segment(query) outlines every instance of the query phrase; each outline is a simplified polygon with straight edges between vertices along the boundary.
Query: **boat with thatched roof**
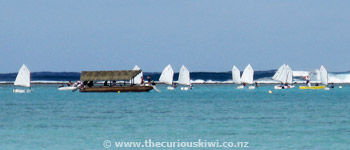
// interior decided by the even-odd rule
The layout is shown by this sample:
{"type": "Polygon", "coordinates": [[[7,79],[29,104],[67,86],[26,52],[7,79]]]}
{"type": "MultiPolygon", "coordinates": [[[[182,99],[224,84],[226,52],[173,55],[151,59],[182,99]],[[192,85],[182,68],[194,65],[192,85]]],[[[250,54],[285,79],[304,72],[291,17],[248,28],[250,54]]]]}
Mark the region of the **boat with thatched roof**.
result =
{"type": "Polygon", "coordinates": [[[134,82],[134,77],[141,73],[143,71],[139,70],[123,70],[121,71],[82,71],[80,79],[83,83],[83,87],[82,85],[79,90],[81,92],[147,92],[153,89],[153,87],[152,86],[140,85],[135,85],[134,82]]]}

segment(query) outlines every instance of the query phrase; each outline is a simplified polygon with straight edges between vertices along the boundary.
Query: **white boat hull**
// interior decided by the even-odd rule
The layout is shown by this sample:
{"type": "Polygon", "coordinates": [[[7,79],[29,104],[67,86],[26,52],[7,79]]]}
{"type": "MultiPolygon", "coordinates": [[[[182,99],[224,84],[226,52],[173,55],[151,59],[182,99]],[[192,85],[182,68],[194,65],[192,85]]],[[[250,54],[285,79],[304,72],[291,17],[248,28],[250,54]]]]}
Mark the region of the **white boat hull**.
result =
{"type": "Polygon", "coordinates": [[[61,91],[66,90],[76,90],[78,88],[76,87],[61,87],[57,89],[61,91]]]}
{"type": "Polygon", "coordinates": [[[29,89],[13,89],[13,93],[30,93],[34,90],[29,89]]]}
{"type": "Polygon", "coordinates": [[[249,86],[248,89],[251,90],[255,89],[257,87],[253,86],[249,86]]]}
{"type": "Polygon", "coordinates": [[[296,87],[292,85],[286,86],[282,86],[284,87],[282,88],[283,87],[279,85],[275,85],[277,86],[273,86],[275,87],[273,88],[278,90],[283,89],[293,88],[296,87]]]}
{"type": "Polygon", "coordinates": [[[166,88],[169,90],[174,90],[175,88],[170,86],[166,88]]]}
{"type": "Polygon", "coordinates": [[[245,86],[241,85],[236,88],[238,89],[243,89],[244,87],[245,86]]]}
{"type": "Polygon", "coordinates": [[[181,90],[190,90],[192,88],[188,87],[181,87],[181,90]]]}

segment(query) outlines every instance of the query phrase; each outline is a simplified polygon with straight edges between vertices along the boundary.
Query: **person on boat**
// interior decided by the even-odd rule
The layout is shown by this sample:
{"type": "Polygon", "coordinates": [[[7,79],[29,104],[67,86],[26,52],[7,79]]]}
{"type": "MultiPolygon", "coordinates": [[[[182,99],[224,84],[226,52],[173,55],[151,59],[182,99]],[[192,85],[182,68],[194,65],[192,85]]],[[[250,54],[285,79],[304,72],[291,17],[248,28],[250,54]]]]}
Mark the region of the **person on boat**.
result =
{"type": "Polygon", "coordinates": [[[193,87],[193,85],[191,83],[189,87],[190,87],[191,90],[193,87]]]}
{"type": "Polygon", "coordinates": [[[153,79],[152,81],[152,85],[156,85],[153,79]]]}
{"type": "Polygon", "coordinates": [[[148,84],[152,83],[151,82],[151,77],[149,76],[147,76],[148,84]]]}
{"type": "Polygon", "coordinates": [[[68,87],[74,84],[70,81],[69,81],[67,85],[68,87]]]}
{"type": "Polygon", "coordinates": [[[177,88],[177,83],[174,83],[173,86],[175,88],[177,88]]]}
{"type": "Polygon", "coordinates": [[[259,86],[257,82],[255,82],[255,83],[256,88],[260,87],[259,86]]]}
{"type": "Polygon", "coordinates": [[[116,86],[116,82],[117,81],[113,80],[112,85],[115,86],[116,86]]]}
{"type": "Polygon", "coordinates": [[[285,83],[284,86],[288,88],[289,88],[289,84],[287,83],[285,83]]]}
{"type": "Polygon", "coordinates": [[[310,80],[309,76],[306,76],[305,78],[306,82],[306,86],[311,86],[310,80]]]}
{"type": "Polygon", "coordinates": [[[139,84],[143,85],[144,83],[144,79],[142,75],[141,78],[141,83],[139,84]]]}
{"type": "Polygon", "coordinates": [[[316,83],[315,86],[319,86],[319,83],[316,83]]]}
{"type": "Polygon", "coordinates": [[[89,81],[87,84],[88,87],[92,87],[93,85],[93,81],[89,81]]]}
{"type": "Polygon", "coordinates": [[[81,82],[79,81],[76,82],[72,85],[75,87],[80,87],[81,86],[81,82]]]}
{"type": "Polygon", "coordinates": [[[280,86],[283,90],[284,88],[284,83],[281,82],[280,86]]]}
{"type": "Polygon", "coordinates": [[[104,86],[108,86],[108,81],[105,81],[104,84],[104,86]]]}
{"type": "Polygon", "coordinates": [[[241,83],[244,85],[242,86],[246,86],[246,83],[245,82],[241,83]]]}
{"type": "Polygon", "coordinates": [[[333,82],[332,84],[331,82],[331,84],[330,88],[334,88],[335,87],[333,82]]]}

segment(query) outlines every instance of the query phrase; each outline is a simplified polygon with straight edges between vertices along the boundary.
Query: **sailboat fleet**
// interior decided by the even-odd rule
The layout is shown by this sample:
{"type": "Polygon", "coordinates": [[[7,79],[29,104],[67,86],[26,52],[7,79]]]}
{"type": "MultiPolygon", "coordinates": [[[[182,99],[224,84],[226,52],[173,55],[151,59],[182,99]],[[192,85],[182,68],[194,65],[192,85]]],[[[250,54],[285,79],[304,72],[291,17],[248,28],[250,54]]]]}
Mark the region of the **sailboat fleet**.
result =
{"type": "MultiPolygon", "coordinates": [[[[177,88],[177,84],[181,85],[181,90],[188,90],[192,89],[192,86],[190,78],[190,72],[183,64],[181,67],[179,72],[178,81],[173,81],[174,75],[174,71],[171,65],[169,63],[163,70],[159,78],[159,82],[168,85],[166,90],[173,90],[177,88]]],[[[236,89],[242,89],[247,88],[251,90],[257,88],[257,82],[255,86],[253,86],[254,82],[254,70],[249,63],[245,68],[242,74],[238,68],[234,65],[232,69],[232,80],[234,84],[240,84],[236,89]]],[[[293,71],[288,64],[282,64],[271,79],[280,82],[280,85],[275,85],[274,89],[280,90],[281,89],[285,89],[294,88],[293,81],[293,71]]],[[[31,88],[31,75],[30,71],[27,66],[23,64],[18,73],[14,85],[17,87],[12,91],[15,93],[30,93],[34,91],[31,88]]],[[[299,89],[324,89],[329,90],[328,86],[328,73],[325,67],[322,65],[319,70],[319,76],[321,85],[317,84],[312,87],[310,83],[305,86],[299,86],[299,89]]],[[[134,70],[140,70],[141,72],[130,80],[130,83],[137,85],[141,85],[144,83],[143,78],[143,73],[139,66],[135,65],[134,70]]],[[[305,79],[309,80],[309,76],[306,76],[305,79]]]]}
{"type": "Polygon", "coordinates": [[[184,85],[179,89],[184,90],[188,90],[192,89],[192,85],[190,81],[190,73],[188,69],[183,65],[182,65],[180,70],[179,73],[178,80],[175,84],[173,81],[174,72],[170,64],[166,66],[162,72],[162,73],[159,79],[159,82],[169,85],[167,88],[169,90],[174,90],[177,86],[177,84],[184,85]]]}
{"type": "Polygon", "coordinates": [[[254,70],[250,64],[248,64],[244,70],[241,77],[240,78],[240,73],[238,68],[235,66],[234,65],[232,71],[232,75],[234,83],[235,84],[243,84],[239,86],[238,85],[237,89],[244,89],[247,83],[248,85],[249,83],[248,89],[255,89],[255,86],[251,86],[253,83],[254,85],[254,70]]]}

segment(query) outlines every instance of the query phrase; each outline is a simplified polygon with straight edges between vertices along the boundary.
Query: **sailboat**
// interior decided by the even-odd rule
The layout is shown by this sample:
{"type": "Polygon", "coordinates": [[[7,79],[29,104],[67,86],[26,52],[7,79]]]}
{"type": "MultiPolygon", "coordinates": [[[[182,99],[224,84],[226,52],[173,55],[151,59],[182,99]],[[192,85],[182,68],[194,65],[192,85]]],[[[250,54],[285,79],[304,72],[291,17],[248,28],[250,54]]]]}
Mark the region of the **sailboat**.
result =
{"type": "Polygon", "coordinates": [[[271,78],[274,80],[281,82],[281,85],[277,85],[273,88],[278,89],[294,88],[294,86],[293,85],[289,85],[287,84],[292,84],[293,72],[291,68],[290,69],[289,65],[283,64],[277,71],[273,77],[271,78]]]}
{"type": "Polygon", "coordinates": [[[239,69],[234,65],[232,69],[232,79],[234,84],[241,84],[240,73],[239,69]]]}
{"type": "Polygon", "coordinates": [[[20,86],[30,88],[28,89],[13,89],[13,92],[16,93],[28,93],[32,92],[31,87],[31,80],[30,71],[25,64],[23,64],[18,73],[16,79],[14,83],[15,86],[20,86]]]}
{"type": "Polygon", "coordinates": [[[328,90],[328,88],[326,88],[326,85],[328,85],[328,73],[324,66],[322,65],[320,68],[320,76],[321,84],[324,84],[320,86],[301,86],[298,88],[303,89],[324,89],[328,90]]]}
{"type": "MultiPolygon", "coordinates": [[[[326,86],[328,85],[328,72],[324,66],[322,65],[321,64],[320,72],[320,76],[321,84],[325,85],[326,86]]],[[[326,90],[329,90],[329,87],[327,87],[323,88],[326,90]]]]}
{"type": "MultiPolygon", "coordinates": [[[[134,84],[135,84],[139,85],[143,83],[142,79],[143,81],[143,72],[141,71],[142,72],[137,75],[132,79],[134,84]]],[[[141,70],[141,68],[137,65],[135,65],[133,69],[134,70],[141,70]]]]}
{"type": "MultiPolygon", "coordinates": [[[[173,80],[174,72],[170,64],[166,66],[162,72],[161,76],[160,74],[159,82],[160,82],[164,83],[168,85],[172,85],[173,84],[173,80]]],[[[167,89],[170,90],[174,90],[174,87],[172,86],[168,86],[167,89]]]]}
{"type": "Polygon", "coordinates": [[[183,65],[182,66],[180,70],[178,79],[178,83],[182,85],[185,85],[185,87],[181,87],[181,90],[187,90],[192,89],[192,86],[190,82],[190,73],[188,69],[183,65]]]}
{"type": "MultiPolygon", "coordinates": [[[[253,81],[254,71],[250,64],[248,64],[248,65],[244,70],[242,74],[241,81],[241,83],[246,84],[251,84],[255,83],[253,81]]],[[[255,86],[249,86],[249,89],[255,89],[255,86]]],[[[236,88],[239,88],[237,89],[244,88],[244,86],[240,86],[236,88]]]]}

